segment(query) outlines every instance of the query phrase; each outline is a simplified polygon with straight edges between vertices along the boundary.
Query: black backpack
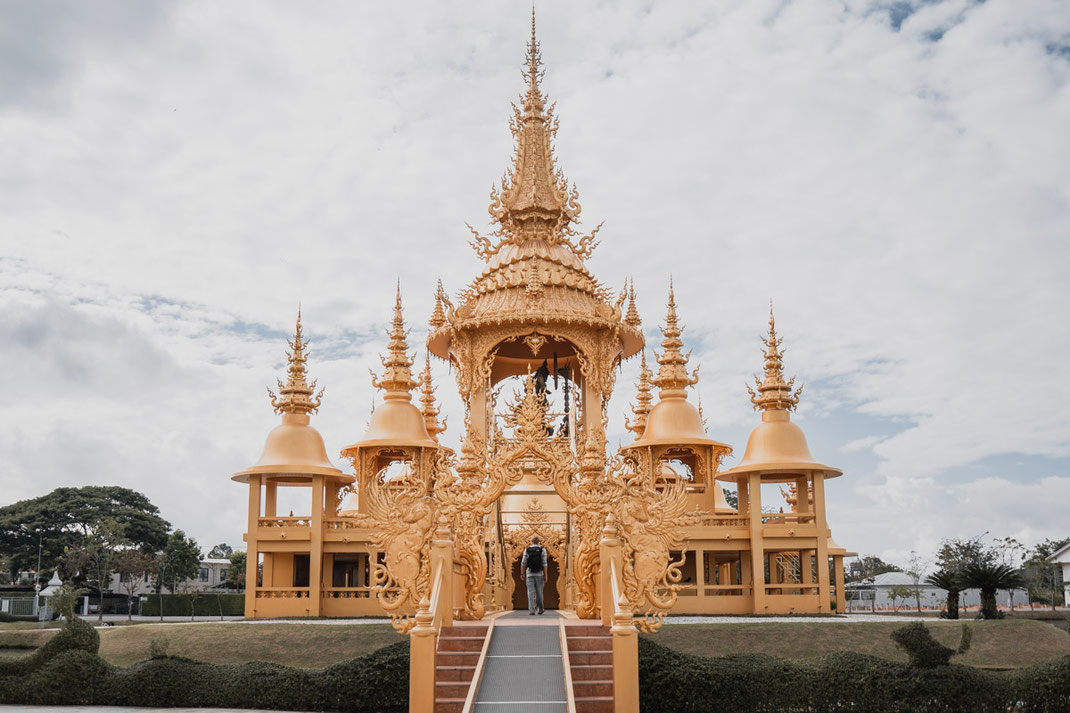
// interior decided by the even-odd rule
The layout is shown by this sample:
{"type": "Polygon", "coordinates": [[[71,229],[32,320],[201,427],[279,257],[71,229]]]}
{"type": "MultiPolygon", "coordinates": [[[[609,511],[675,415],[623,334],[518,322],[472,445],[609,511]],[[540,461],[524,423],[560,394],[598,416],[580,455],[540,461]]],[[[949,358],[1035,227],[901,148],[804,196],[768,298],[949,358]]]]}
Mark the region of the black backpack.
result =
{"type": "Polygon", "coordinates": [[[541,573],[543,569],[542,553],[543,547],[536,545],[527,546],[525,553],[527,558],[527,568],[530,573],[541,573]]]}

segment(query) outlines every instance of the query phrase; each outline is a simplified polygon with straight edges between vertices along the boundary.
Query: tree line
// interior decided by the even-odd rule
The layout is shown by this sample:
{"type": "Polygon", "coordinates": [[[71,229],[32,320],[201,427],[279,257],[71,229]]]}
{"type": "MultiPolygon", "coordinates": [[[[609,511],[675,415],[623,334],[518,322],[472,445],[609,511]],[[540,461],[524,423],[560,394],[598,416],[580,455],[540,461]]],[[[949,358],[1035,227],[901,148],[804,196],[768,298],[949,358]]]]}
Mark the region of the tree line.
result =
{"type": "MultiPolygon", "coordinates": [[[[60,488],[40,497],[22,501],[0,508],[0,577],[15,584],[21,572],[34,571],[38,582],[44,586],[52,571],[58,570],[70,593],[72,589],[98,591],[103,606],[103,593],[109,590],[113,574],[120,574],[120,589],[130,603],[143,584],[150,584],[159,595],[165,587],[176,593],[198,576],[202,557],[196,540],[170,525],[146,496],[133,490],[116,486],[86,486],[78,488],[60,488]]],[[[226,544],[213,547],[209,557],[229,558],[228,583],[238,587],[244,582],[245,552],[235,552],[226,544]]]]}

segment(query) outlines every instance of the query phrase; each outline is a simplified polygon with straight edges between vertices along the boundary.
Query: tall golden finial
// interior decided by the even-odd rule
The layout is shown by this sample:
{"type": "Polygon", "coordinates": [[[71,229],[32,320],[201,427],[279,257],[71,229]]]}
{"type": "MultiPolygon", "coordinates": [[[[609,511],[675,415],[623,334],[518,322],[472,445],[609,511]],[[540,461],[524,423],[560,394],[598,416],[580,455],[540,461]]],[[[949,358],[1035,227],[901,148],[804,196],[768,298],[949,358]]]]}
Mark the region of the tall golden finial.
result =
{"type": "Polygon", "coordinates": [[[444,291],[441,279],[439,279],[436,290],[434,311],[429,321],[429,323],[433,330],[445,325],[447,321],[443,302],[444,291]]]}
{"type": "Polygon", "coordinates": [[[747,387],[755,410],[795,410],[798,404],[802,386],[792,392],[795,378],[785,381],[782,361],[785,350],[781,350],[782,340],[776,335],[772,302],[770,301],[769,335],[761,340],[765,348],[764,379],[755,378],[757,392],[749,386],[747,387]]]}
{"type": "Polygon", "coordinates": [[[303,338],[301,319],[301,311],[299,307],[296,323],[294,340],[288,342],[290,349],[288,356],[288,379],[285,385],[277,378],[278,396],[269,388],[267,390],[276,413],[305,414],[316,412],[321,404],[323,388],[315,395],[316,380],[309,385],[306,380],[306,364],[308,356],[305,352],[308,344],[303,338]]]}
{"type": "Polygon", "coordinates": [[[485,238],[469,225],[475,239],[471,243],[481,257],[488,261],[506,244],[523,244],[530,240],[540,240],[548,243],[565,245],[580,259],[588,257],[597,245],[595,237],[600,227],[582,237],[573,227],[578,221],[581,210],[575,186],[570,187],[564,175],[556,166],[552,143],[558,127],[552,106],[548,106],[540,88],[540,82],[543,76],[541,50],[535,34],[535,19],[533,8],[531,35],[528,45],[523,76],[527,85],[519,107],[514,105],[510,128],[516,142],[511,172],[503,177],[500,187],[492,187],[489,211],[496,230],[485,238]]]}
{"type": "Polygon", "coordinates": [[[423,415],[427,432],[434,441],[438,443],[438,434],[446,430],[445,418],[440,425],[438,418],[440,411],[436,405],[434,394],[436,390],[432,383],[430,361],[430,353],[425,351],[425,367],[420,376],[421,392],[421,411],[423,415]]]}
{"type": "MultiPolygon", "coordinates": [[[[624,323],[634,328],[638,328],[641,324],[641,319],[636,308],[635,299],[634,279],[630,279],[630,287],[628,291],[628,308],[624,319],[624,323]]],[[[643,358],[645,363],[645,352],[643,358]]]]}
{"type": "Polygon", "coordinates": [[[651,410],[652,395],[651,390],[651,378],[652,374],[648,366],[644,350],[642,350],[640,376],[637,386],[636,404],[631,408],[635,418],[630,420],[626,419],[625,427],[636,435],[637,439],[642,437],[646,427],[648,416],[651,410]]]}
{"type": "Polygon", "coordinates": [[[672,280],[670,277],[670,287],[665,326],[661,330],[664,337],[661,343],[664,350],[657,360],[660,365],[657,376],[652,379],[652,384],[660,388],[659,397],[663,398],[677,396],[686,396],[686,388],[698,382],[698,368],[689,374],[686,367],[691,355],[684,355],[680,350],[684,343],[680,338],[682,330],[679,326],[672,280]]]}
{"type": "Polygon", "coordinates": [[[383,389],[386,393],[384,399],[396,399],[411,400],[411,392],[418,384],[413,378],[411,370],[414,360],[407,355],[408,346],[406,341],[407,333],[404,327],[399,281],[397,287],[392,329],[387,333],[390,338],[387,357],[380,357],[384,368],[383,376],[378,379],[372,371],[372,383],[374,387],[383,389]]]}

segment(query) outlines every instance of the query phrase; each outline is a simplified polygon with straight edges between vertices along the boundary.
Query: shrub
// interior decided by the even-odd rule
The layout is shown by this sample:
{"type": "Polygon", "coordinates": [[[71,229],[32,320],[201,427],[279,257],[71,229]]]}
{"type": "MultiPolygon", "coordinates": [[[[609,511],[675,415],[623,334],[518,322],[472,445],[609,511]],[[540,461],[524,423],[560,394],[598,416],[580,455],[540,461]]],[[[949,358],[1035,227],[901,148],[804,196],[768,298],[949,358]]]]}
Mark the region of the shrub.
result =
{"type": "MultiPolygon", "coordinates": [[[[219,616],[221,606],[223,616],[244,616],[245,594],[205,594],[195,597],[193,603],[195,616],[219,616]]],[[[190,596],[182,594],[162,594],[164,616],[190,616],[190,596]]],[[[161,595],[151,594],[141,604],[140,614],[147,616],[159,616],[161,595]]]]}
{"type": "MultiPolygon", "coordinates": [[[[1007,713],[1016,689],[1008,675],[952,665],[926,669],[856,653],[840,652],[810,661],[792,661],[761,655],[731,656],[711,658],[681,654],[641,637],[639,645],[640,667],[640,710],[663,713],[788,713],[818,711],[851,710],[869,713],[895,713],[937,711],[944,713],[1007,713]]],[[[1058,708],[1037,708],[1035,713],[1053,713],[1058,708]]]]}
{"type": "Polygon", "coordinates": [[[1016,698],[1019,702],[1018,709],[1024,713],[1064,713],[1070,709],[1070,655],[1051,659],[1018,671],[1015,677],[1016,698]]]}
{"type": "Polygon", "coordinates": [[[0,676],[19,676],[38,668],[51,659],[66,651],[80,651],[90,654],[96,654],[99,648],[100,637],[97,631],[86,622],[76,617],[68,620],[63,628],[32,653],[23,657],[12,659],[0,659],[0,676]]]}
{"type": "Polygon", "coordinates": [[[928,628],[919,621],[896,629],[891,633],[891,637],[896,644],[908,654],[911,664],[920,668],[931,668],[948,665],[951,657],[957,653],[961,654],[968,650],[972,635],[969,629],[964,624],[959,650],[954,650],[942,645],[933,638],[928,628]]]}

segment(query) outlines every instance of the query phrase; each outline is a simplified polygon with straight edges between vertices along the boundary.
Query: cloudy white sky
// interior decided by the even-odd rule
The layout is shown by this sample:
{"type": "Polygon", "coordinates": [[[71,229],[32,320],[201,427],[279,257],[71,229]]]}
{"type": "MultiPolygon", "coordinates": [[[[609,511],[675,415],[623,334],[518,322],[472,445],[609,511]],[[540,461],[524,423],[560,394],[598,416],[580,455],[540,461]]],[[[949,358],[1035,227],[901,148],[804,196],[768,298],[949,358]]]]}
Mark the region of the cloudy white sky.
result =
{"type": "MultiPolygon", "coordinates": [[[[771,297],[788,346],[787,368],[808,385],[798,417],[817,457],[846,471],[827,488],[834,537],[849,548],[903,562],[911,549],[930,551],[941,537],[1009,534],[1028,542],[1070,534],[1070,387],[1064,363],[1070,350],[1070,5],[1062,0],[721,0],[702,4],[539,1],[546,91],[559,103],[559,164],[579,188],[587,226],[607,221],[590,267],[611,288],[634,276],[649,343],[656,344],[670,272],[702,380],[698,387],[711,436],[742,449],[755,422],[743,384],[761,366],[759,343],[771,297]]],[[[118,484],[141,490],[203,545],[241,542],[246,491],[228,477],[257,459],[265,435],[276,422],[263,389],[284,371],[286,338],[300,301],[314,348],[309,370],[328,390],[316,424],[333,454],[362,435],[373,396],[367,373],[384,345],[395,279],[400,278],[414,347],[421,349],[437,277],[456,292],[480,269],[463,222],[485,226],[488,190],[510,159],[509,104],[519,93],[530,6],[524,2],[10,2],[0,6],[0,349],[7,405],[0,415],[0,504],[39,495],[61,485],[118,484]]],[[[629,363],[611,405],[613,439],[619,439],[637,367],[629,363]]],[[[454,385],[441,362],[435,369],[455,440],[461,419],[454,385]]]]}

